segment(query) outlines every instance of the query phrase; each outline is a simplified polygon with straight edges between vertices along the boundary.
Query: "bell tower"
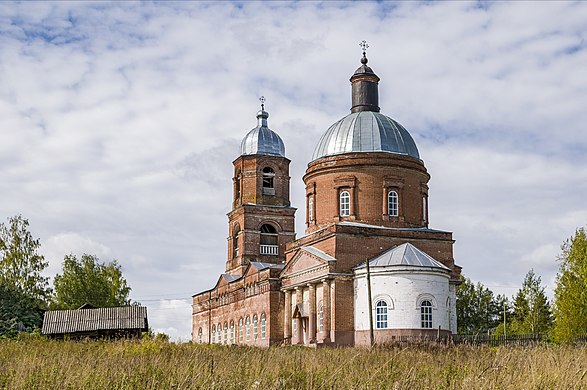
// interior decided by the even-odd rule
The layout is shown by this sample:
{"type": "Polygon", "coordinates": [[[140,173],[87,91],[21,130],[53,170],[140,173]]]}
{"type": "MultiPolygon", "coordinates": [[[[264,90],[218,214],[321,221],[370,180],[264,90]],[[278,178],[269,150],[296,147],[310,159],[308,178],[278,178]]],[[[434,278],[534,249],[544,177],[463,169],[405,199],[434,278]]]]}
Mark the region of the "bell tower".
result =
{"type": "Polygon", "coordinates": [[[290,160],[285,157],[285,148],[282,139],[268,127],[267,121],[269,114],[264,109],[265,98],[261,97],[261,109],[257,114],[258,125],[244,137],[241,143],[241,154],[233,163],[234,168],[232,209],[228,216],[229,222],[228,253],[225,272],[239,276],[251,261],[278,264],[285,262],[285,245],[295,239],[295,209],[290,204],[290,183],[289,168],[290,160]]]}

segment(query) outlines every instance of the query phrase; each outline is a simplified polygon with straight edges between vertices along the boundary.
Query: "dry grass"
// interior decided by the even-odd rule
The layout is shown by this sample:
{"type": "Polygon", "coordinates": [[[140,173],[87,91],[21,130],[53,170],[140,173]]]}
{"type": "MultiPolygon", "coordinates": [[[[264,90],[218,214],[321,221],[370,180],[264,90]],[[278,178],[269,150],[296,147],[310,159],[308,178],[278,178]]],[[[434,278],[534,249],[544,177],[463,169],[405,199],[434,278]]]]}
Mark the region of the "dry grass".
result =
{"type": "Polygon", "coordinates": [[[331,349],[281,348],[260,349],[243,347],[210,345],[172,344],[155,340],[106,342],[63,342],[40,339],[0,341],[0,388],[17,389],[247,389],[558,389],[587,388],[587,347],[544,346],[528,348],[447,347],[425,348],[377,348],[373,350],[346,348],[331,349]]]}

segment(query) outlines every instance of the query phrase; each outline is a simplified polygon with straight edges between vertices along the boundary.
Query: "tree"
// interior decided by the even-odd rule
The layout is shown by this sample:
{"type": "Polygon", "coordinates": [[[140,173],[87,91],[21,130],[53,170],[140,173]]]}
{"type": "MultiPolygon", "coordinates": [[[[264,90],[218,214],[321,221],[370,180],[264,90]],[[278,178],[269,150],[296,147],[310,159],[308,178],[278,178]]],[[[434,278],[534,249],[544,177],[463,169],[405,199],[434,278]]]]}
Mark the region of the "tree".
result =
{"type": "Polygon", "coordinates": [[[85,254],[78,260],[73,254],[65,256],[63,264],[63,273],[55,276],[54,283],[54,289],[55,293],[51,308],[56,309],[76,309],[87,303],[97,307],[110,307],[130,305],[129,294],[131,290],[122,274],[121,266],[115,260],[107,264],[101,263],[96,256],[85,254]]]}
{"type": "Polygon", "coordinates": [[[506,298],[500,295],[494,296],[492,291],[479,282],[475,285],[470,279],[461,276],[462,283],[456,288],[457,304],[457,317],[458,333],[465,334],[472,334],[490,331],[499,325],[504,302],[508,302],[506,298]]]}
{"type": "Polygon", "coordinates": [[[17,287],[7,284],[0,283],[0,337],[8,337],[13,336],[22,331],[30,331],[36,328],[40,328],[42,324],[42,311],[38,308],[36,300],[26,295],[17,287]]]}
{"type": "Polygon", "coordinates": [[[541,285],[541,278],[534,273],[532,268],[526,275],[522,286],[514,298],[514,311],[509,333],[516,334],[536,334],[548,332],[550,330],[552,323],[550,308],[544,289],[541,285]]]}
{"type": "Polygon", "coordinates": [[[555,292],[555,299],[554,312],[555,316],[554,335],[556,341],[563,342],[571,342],[587,334],[587,235],[584,228],[579,228],[573,237],[565,241],[561,247],[562,252],[558,259],[560,265],[555,292]]]}
{"type": "Polygon", "coordinates": [[[12,286],[18,289],[27,296],[37,301],[39,305],[43,305],[46,301],[50,293],[48,286],[48,278],[41,275],[41,273],[48,265],[43,256],[38,253],[40,246],[40,239],[34,239],[28,229],[29,225],[28,220],[19,215],[9,218],[7,225],[0,223],[0,283],[8,286],[12,286]]]}

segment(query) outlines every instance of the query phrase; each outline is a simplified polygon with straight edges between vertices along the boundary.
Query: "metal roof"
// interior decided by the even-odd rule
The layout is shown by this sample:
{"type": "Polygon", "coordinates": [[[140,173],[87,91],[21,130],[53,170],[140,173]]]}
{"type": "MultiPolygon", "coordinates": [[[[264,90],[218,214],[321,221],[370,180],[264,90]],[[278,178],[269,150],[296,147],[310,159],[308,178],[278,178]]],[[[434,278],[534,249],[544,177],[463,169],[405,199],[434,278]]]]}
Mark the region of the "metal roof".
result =
{"type": "Polygon", "coordinates": [[[373,228],[385,230],[411,231],[435,232],[450,233],[445,231],[434,229],[426,228],[422,228],[390,227],[375,225],[368,224],[357,222],[345,221],[340,222],[336,225],[345,226],[365,228],[373,228]]]}
{"type": "MultiPolygon", "coordinates": [[[[450,271],[450,269],[424,252],[409,243],[404,243],[389,250],[369,260],[370,267],[406,266],[433,268],[438,268],[450,271]]],[[[366,262],[356,267],[357,269],[366,267],[366,262]]]]}
{"type": "Polygon", "coordinates": [[[42,330],[42,334],[61,334],[105,330],[112,330],[135,329],[148,330],[147,308],[143,306],[127,306],[121,307],[89,309],[47,311],[44,315],[42,330]]]}
{"type": "Polygon", "coordinates": [[[257,262],[251,261],[250,263],[253,267],[259,271],[268,268],[278,269],[282,269],[284,268],[284,264],[278,264],[262,262],[257,262]]]}
{"type": "Polygon", "coordinates": [[[255,154],[285,156],[285,147],[283,141],[278,134],[268,128],[267,121],[269,115],[266,111],[262,110],[257,113],[258,126],[251,130],[243,139],[241,143],[241,155],[251,155],[255,154]]]}
{"type": "Polygon", "coordinates": [[[300,248],[324,260],[329,261],[336,261],[336,259],[335,258],[320,250],[314,247],[310,246],[303,246],[300,248]]]}
{"type": "Polygon", "coordinates": [[[314,151],[312,161],[325,156],[357,152],[386,152],[405,155],[420,159],[419,152],[413,139],[407,130],[400,124],[394,120],[378,112],[368,111],[361,111],[349,114],[335,123],[323,134],[314,151]]]}

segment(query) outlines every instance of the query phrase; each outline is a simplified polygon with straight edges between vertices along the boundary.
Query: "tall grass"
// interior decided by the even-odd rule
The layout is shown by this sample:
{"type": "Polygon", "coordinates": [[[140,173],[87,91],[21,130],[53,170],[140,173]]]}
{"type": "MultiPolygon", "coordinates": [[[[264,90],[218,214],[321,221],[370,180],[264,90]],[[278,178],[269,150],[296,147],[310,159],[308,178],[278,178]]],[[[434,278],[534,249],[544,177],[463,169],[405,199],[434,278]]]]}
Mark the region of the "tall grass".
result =
{"type": "Polygon", "coordinates": [[[100,342],[53,341],[41,339],[0,341],[0,388],[17,389],[313,389],[542,389],[587,388],[587,347],[544,346],[527,348],[450,347],[357,349],[353,348],[315,349],[289,347],[262,349],[245,347],[210,345],[174,344],[156,340],[100,342]]]}

